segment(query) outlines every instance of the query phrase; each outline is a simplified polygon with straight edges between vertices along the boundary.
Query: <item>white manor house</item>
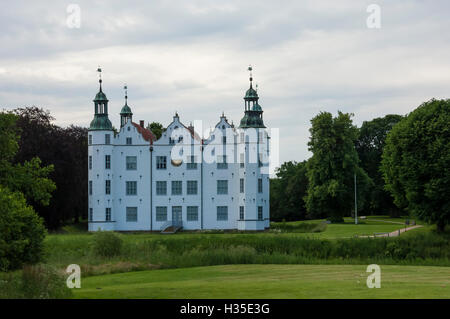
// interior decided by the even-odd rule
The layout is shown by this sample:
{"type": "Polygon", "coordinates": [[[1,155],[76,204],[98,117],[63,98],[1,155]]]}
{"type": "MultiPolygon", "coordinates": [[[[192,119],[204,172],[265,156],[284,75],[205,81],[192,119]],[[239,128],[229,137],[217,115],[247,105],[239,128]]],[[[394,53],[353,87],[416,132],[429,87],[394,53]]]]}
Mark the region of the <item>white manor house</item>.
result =
{"type": "Polygon", "coordinates": [[[194,125],[184,126],[177,113],[159,139],[146,127],[143,120],[138,124],[133,122],[133,114],[127,103],[127,97],[125,92],[125,103],[120,113],[120,130],[116,135],[108,116],[108,100],[102,89],[102,81],[100,77],[100,88],[94,100],[95,113],[88,132],[88,183],[89,231],[107,230],[120,231],[155,231],[174,232],[179,229],[192,230],[236,229],[241,230],[263,230],[269,228],[270,215],[269,194],[269,160],[270,138],[263,122],[262,109],[258,102],[258,93],[252,86],[252,77],[250,73],[250,87],[244,96],[244,115],[238,128],[231,124],[223,114],[208,138],[201,138],[194,129],[194,125]]]}

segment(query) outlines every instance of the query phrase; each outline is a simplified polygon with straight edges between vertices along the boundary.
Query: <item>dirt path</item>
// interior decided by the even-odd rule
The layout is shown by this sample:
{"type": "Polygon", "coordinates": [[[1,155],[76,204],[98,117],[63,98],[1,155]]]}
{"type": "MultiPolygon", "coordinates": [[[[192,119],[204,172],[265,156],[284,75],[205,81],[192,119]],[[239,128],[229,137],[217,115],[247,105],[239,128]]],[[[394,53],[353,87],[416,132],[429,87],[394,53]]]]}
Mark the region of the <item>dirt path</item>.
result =
{"type": "Polygon", "coordinates": [[[414,225],[416,226],[411,226],[406,228],[402,228],[389,233],[375,233],[374,235],[368,236],[358,236],[361,237],[366,237],[364,238],[371,237],[369,238],[378,237],[395,237],[400,235],[400,234],[410,230],[418,228],[423,227],[422,225],[414,225]]]}

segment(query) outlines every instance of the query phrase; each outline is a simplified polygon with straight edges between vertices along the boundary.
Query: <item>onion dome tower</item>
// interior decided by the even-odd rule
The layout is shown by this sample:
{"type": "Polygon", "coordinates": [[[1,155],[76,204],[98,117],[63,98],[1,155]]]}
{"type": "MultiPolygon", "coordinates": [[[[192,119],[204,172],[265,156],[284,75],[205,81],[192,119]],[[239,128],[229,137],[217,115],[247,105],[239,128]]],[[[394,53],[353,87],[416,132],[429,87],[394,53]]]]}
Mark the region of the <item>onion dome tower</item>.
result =
{"type": "Polygon", "coordinates": [[[101,69],[99,67],[97,71],[99,74],[99,84],[100,86],[99,91],[96,95],[93,101],[94,103],[94,111],[95,109],[94,119],[91,121],[89,129],[90,131],[97,130],[112,130],[112,125],[108,117],[108,100],[102,89],[101,69]]]}
{"type": "Polygon", "coordinates": [[[249,66],[248,71],[250,71],[250,88],[246,92],[244,97],[245,105],[245,114],[240,123],[240,128],[265,128],[262,115],[263,111],[261,107],[258,103],[259,97],[256,90],[252,86],[252,80],[253,82],[252,73],[252,68],[253,67],[249,66]]]}
{"type": "Polygon", "coordinates": [[[121,123],[121,127],[123,127],[128,121],[128,120],[132,121],[132,116],[133,114],[130,107],[128,106],[127,101],[128,96],[127,95],[127,85],[124,86],[125,94],[125,104],[122,108],[120,112],[121,123]]]}

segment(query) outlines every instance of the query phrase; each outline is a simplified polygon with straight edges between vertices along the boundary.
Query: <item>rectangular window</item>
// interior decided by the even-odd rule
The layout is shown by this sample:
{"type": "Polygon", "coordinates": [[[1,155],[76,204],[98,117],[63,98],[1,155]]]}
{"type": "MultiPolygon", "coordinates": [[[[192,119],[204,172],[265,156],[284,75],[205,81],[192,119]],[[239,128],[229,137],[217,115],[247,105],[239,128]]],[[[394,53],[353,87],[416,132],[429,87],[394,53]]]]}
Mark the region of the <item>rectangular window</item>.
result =
{"type": "Polygon", "coordinates": [[[109,180],[105,180],[105,194],[109,195],[111,192],[111,181],[109,180]]]}
{"type": "Polygon", "coordinates": [[[137,195],[137,181],[126,181],[126,195],[137,195]]]}
{"type": "Polygon", "coordinates": [[[108,145],[110,144],[110,139],[111,135],[109,134],[105,134],[105,144],[108,145]]]}
{"type": "Polygon", "coordinates": [[[225,144],[226,144],[226,136],[223,136],[222,139],[222,143],[225,144]]]}
{"type": "Polygon", "coordinates": [[[111,156],[109,155],[105,155],[105,169],[110,169],[111,167],[111,156]]]}
{"type": "Polygon", "coordinates": [[[239,209],[239,218],[240,220],[244,220],[244,206],[240,206],[239,209]]]}
{"type": "Polygon", "coordinates": [[[187,164],[187,169],[197,169],[197,165],[196,156],[190,156],[189,162],[187,164]]]}
{"type": "Polygon", "coordinates": [[[262,206],[258,206],[258,220],[263,220],[263,208],[262,206]]]}
{"type": "Polygon", "coordinates": [[[132,145],[132,138],[131,137],[127,137],[126,140],[126,145],[132,145]]]}
{"type": "Polygon", "coordinates": [[[217,180],[217,194],[228,194],[228,180],[217,180]]]}
{"type": "Polygon", "coordinates": [[[227,161],[227,157],[225,155],[223,156],[218,156],[217,161],[217,169],[227,169],[228,167],[227,161]]]}
{"type": "Polygon", "coordinates": [[[259,178],[258,181],[258,193],[262,193],[263,191],[263,183],[262,178],[259,178]]]}
{"type": "Polygon", "coordinates": [[[240,142],[243,143],[245,142],[245,135],[242,131],[240,134],[240,142]]]}
{"type": "Polygon", "coordinates": [[[182,195],[182,181],[172,181],[171,183],[172,189],[171,194],[174,195],[182,195]]]}
{"type": "Polygon", "coordinates": [[[172,209],[172,221],[182,221],[182,206],[173,206],[172,209]]]}
{"type": "Polygon", "coordinates": [[[197,195],[198,189],[197,185],[197,181],[187,181],[187,194],[190,195],[197,195]]]}
{"type": "Polygon", "coordinates": [[[167,221],[167,207],[163,206],[157,206],[156,209],[156,221],[167,221]]]}
{"type": "Polygon", "coordinates": [[[137,156],[126,156],[126,170],[136,170],[137,168],[137,156]]]}
{"type": "Polygon", "coordinates": [[[263,141],[263,132],[259,132],[258,135],[258,143],[262,143],[263,141]]]}
{"type": "Polygon", "coordinates": [[[88,162],[89,168],[90,171],[92,168],[92,156],[89,156],[88,162]]]}
{"type": "Polygon", "coordinates": [[[156,168],[159,169],[166,169],[167,167],[167,163],[166,156],[157,156],[156,159],[156,168]]]}
{"type": "Polygon", "coordinates": [[[167,182],[165,181],[156,181],[156,195],[167,195],[167,182]]]}
{"type": "Polygon", "coordinates": [[[217,206],[217,221],[227,221],[228,219],[228,207],[226,206],[217,206]]]}
{"type": "Polygon", "coordinates": [[[106,208],[105,211],[105,221],[111,221],[111,208],[106,208]]]}
{"type": "Polygon", "coordinates": [[[242,177],[240,180],[240,193],[244,193],[244,180],[242,177]]]}
{"type": "Polygon", "coordinates": [[[89,195],[92,195],[93,191],[93,186],[92,181],[89,181],[88,187],[89,195]]]}
{"type": "Polygon", "coordinates": [[[92,221],[93,219],[93,208],[89,208],[89,220],[92,221]]]}
{"type": "Polygon", "coordinates": [[[137,222],[137,207],[126,207],[126,221],[129,222],[137,222]]]}
{"type": "Polygon", "coordinates": [[[245,155],[246,154],[242,153],[240,155],[240,167],[243,168],[245,164],[245,155]]]}
{"type": "Polygon", "coordinates": [[[187,221],[198,221],[198,206],[188,206],[187,209],[187,221]]]}
{"type": "Polygon", "coordinates": [[[92,145],[92,135],[89,135],[88,138],[88,144],[91,145],[92,145]]]}

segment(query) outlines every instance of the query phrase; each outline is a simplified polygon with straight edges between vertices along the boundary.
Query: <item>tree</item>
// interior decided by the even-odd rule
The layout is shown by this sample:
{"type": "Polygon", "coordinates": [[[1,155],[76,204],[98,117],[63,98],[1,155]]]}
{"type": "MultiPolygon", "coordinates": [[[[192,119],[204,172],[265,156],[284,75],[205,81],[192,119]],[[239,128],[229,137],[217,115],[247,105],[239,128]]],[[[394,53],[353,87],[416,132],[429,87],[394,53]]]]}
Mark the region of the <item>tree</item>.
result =
{"type": "Polygon", "coordinates": [[[147,129],[149,129],[156,137],[156,139],[159,139],[164,131],[166,130],[161,123],[157,122],[152,122],[147,125],[147,129]]]}
{"type": "Polygon", "coordinates": [[[437,100],[433,99],[422,104],[396,125],[388,134],[385,147],[383,152],[381,168],[386,185],[386,189],[394,196],[394,202],[398,207],[405,208],[412,214],[425,221],[437,224],[438,231],[443,232],[450,219],[450,125],[450,100],[437,100]]]}
{"type": "Polygon", "coordinates": [[[359,131],[359,136],[356,144],[356,148],[360,161],[360,165],[372,180],[373,184],[369,191],[370,196],[367,207],[371,213],[384,213],[388,212],[391,216],[398,216],[400,211],[393,202],[392,196],[384,188],[384,182],[380,168],[382,155],[385,144],[386,137],[388,133],[396,123],[404,118],[400,115],[387,115],[382,118],[376,118],[370,121],[364,121],[359,131]]]}
{"type": "Polygon", "coordinates": [[[43,217],[48,228],[55,229],[65,223],[72,222],[77,222],[82,218],[87,219],[87,186],[88,182],[87,171],[88,162],[87,145],[87,128],[72,126],[62,128],[52,124],[53,118],[48,111],[36,107],[17,108],[13,111],[18,115],[17,125],[22,133],[19,142],[19,149],[15,157],[17,163],[28,161],[38,155],[44,165],[53,165],[54,169],[50,176],[55,183],[57,188],[48,206],[43,205],[39,202],[30,202],[38,214],[43,217]]]}
{"type": "Polygon", "coordinates": [[[364,195],[371,181],[363,169],[358,166],[359,159],[355,148],[355,144],[358,134],[358,130],[352,123],[351,114],[339,112],[337,117],[333,118],[331,113],[322,112],[311,120],[312,126],[310,130],[311,136],[308,145],[310,150],[313,154],[307,163],[307,174],[309,183],[305,200],[309,216],[315,218],[327,218],[335,222],[343,222],[343,216],[354,211],[354,174],[357,174],[359,199],[358,208],[364,204],[364,195]]]}
{"type": "Polygon", "coordinates": [[[280,168],[277,169],[276,178],[271,179],[270,190],[271,219],[275,221],[280,221],[284,219],[288,221],[306,219],[306,210],[303,198],[306,194],[308,182],[306,174],[306,162],[297,163],[289,161],[282,164],[280,168]]]}

